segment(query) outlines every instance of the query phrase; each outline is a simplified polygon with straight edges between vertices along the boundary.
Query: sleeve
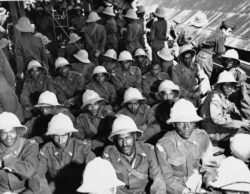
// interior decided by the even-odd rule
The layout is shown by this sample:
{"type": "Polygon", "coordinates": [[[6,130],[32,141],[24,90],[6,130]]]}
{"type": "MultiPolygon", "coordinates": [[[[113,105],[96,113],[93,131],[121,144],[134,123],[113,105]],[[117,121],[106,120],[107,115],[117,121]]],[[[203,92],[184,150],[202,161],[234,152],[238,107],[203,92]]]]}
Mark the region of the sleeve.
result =
{"type": "Polygon", "coordinates": [[[174,176],[173,174],[173,170],[170,163],[168,161],[168,157],[166,152],[162,145],[159,143],[157,143],[156,148],[156,155],[163,177],[166,187],[167,193],[178,194],[182,194],[182,193],[185,188],[184,186],[180,184],[174,176]]]}
{"type": "Polygon", "coordinates": [[[84,123],[81,118],[81,117],[78,116],[76,119],[76,127],[79,131],[78,132],[73,134],[74,136],[75,137],[80,139],[84,139],[85,137],[84,129],[85,125],[84,127],[84,123]]]}
{"type": "Polygon", "coordinates": [[[151,92],[149,80],[148,82],[147,77],[142,77],[142,89],[143,93],[147,98],[149,94],[151,92]]]}
{"type": "Polygon", "coordinates": [[[109,88],[110,96],[110,102],[112,103],[116,102],[117,96],[116,91],[114,85],[110,83],[109,86],[110,84],[109,88]]]}
{"type": "Polygon", "coordinates": [[[23,148],[24,149],[22,157],[16,157],[18,158],[12,157],[8,157],[4,162],[5,167],[6,167],[10,168],[13,172],[14,173],[18,174],[21,178],[26,179],[30,178],[36,171],[38,167],[38,154],[39,148],[37,143],[35,141],[34,143],[30,143],[23,148]]]}
{"type": "Polygon", "coordinates": [[[133,37],[132,28],[130,24],[129,24],[127,28],[127,31],[125,41],[127,43],[129,43],[133,41],[133,37]]]}
{"type": "Polygon", "coordinates": [[[55,90],[53,81],[52,77],[48,76],[47,89],[55,94],[56,94],[56,90],[55,90]]]}
{"type": "Polygon", "coordinates": [[[220,55],[225,53],[226,49],[224,45],[225,41],[225,38],[223,36],[219,36],[219,37],[215,39],[215,48],[214,49],[215,53],[220,55]]]}
{"type": "Polygon", "coordinates": [[[82,149],[80,153],[82,153],[82,154],[85,158],[84,163],[85,161],[85,165],[96,157],[95,155],[91,150],[91,143],[84,142],[82,145],[82,149]]]}
{"type": "Polygon", "coordinates": [[[141,26],[139,24],[139,35],[138,33],[139,39],[139,43],[143,46],[141,47],[146,48],[145,43],[143,32],[143,30],[141,26]]]}
{"type": "Polygon", "coordinates": [[[150,188],[150,193],[153,194],[166,194],[166,186],[164,182],[163,177],[161,173],[161,171],[157,161],[154,149],[151,149],[148,155],[149,169],[149,175],[150,177],[153,182],[150,188]]]}
{"type": "Polygon", "coordinates": [[[17,75],[21,75],[23,73],[24,69],[24,65],[23,52],[22,47],[20,42],[17,42],[15,49],[16,54],[17,70],[17,75]]]}
{"type": "Polygon", "coordinates": [[[26,106],[31,105],[30,98],[29,100],[30,94],[32,92],[30,92],[27,81],[24,82],[26,83],[24,83],[22,91],[20,97],[20,101],[23,106],[26,106]]]}
{"type": "Polygon", "coordinates": [[[142,92],[142,76],[141,71],[138,67],[138,70],[136,72],[136,81],[134,85],[134,87],[138,89],[142,92]]]}
{"type": "Polygon", "coordinates": [[[56,78],[54,81],[54,85],[56,92],[59,103],[62,103],[63,104],[67,99],[65,94],[63,90],[61,89],[60,84],[59,82],[58,84],[56,78]]]}
{"type": "Polygon", "coordinates": [[[104,51],[104,48],[106,44],[106,31],[104,27],[105,26],[100,26],[102,27],[101,30],[101,42],[100,46],[98,50],[102,52],[104,51]]]}
{"type": "Polygon", "coordinates": [[[124,85],[121,81],[120,77],[117,73],[113,71],[111,74],[111,82],[115,85],[113,86],[117,89],[116,90],[124,89],[124,85]]]}
{"type": "Polygon", "coordinates": [[[96,51],[97,49],[90,36],[87,31],[83,31],[84,33],[83,32],[85,40],[87,44],[90,48],[92,48],[93,51],[96,51]]]}
{"type": "Polygon", "coordinates": [[[46,149],[46,145],[43,147],[42,147],[39,153],[39,164],[38,173],[40,177],[45,177],[45,175],[48,169],[48,160],[47,156],[48,157],[47,153],[48,151],[46,149]]]}
{"type": "Polygon", "coordinates": [[[45,45],[43,43],[41,39],[40,40],[42,49],[42,53],[40,54],[42,54],[41,58],[43,63],[46,70],[47,72],[49,68],[48,65],[48,58],[47,57],[45,45]]]}
{"type": "Polygon", "coordinates": [[[211,99],[210,106],[210,112],[212,121],[218,125],[220,125],[220,126],[232,129],[239,129],[241,126],[241,121],[235,120],[232,119],[229,114],[225,113],[224,114],[223,108],[222,101],[218,94],[214,94],[211,99]]]}
{"type": "Polygon", "coordinates": [[[151,27],[149,37],[149,39],[152,43],[156,38],[156,34],[155,36],[156,32],[156,24],[157,23],[153,22],[151,27]]]}
{"type": "Polygon", "coordinates": [[[1,63],[3,68],[3,72],[6,79],[10,86],[14,89],[15,87],[15,75],[5,55],[3,51],[1,50],[3,49],[0,49],[0,53],[1,63]]]}

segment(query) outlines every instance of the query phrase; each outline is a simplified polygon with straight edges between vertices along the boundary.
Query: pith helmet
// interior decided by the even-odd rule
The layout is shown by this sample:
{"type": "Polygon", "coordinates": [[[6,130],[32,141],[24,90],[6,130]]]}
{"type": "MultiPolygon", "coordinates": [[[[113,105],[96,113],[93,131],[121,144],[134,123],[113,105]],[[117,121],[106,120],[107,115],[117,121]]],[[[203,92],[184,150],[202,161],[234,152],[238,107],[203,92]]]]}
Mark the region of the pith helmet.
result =
{"type": "Polygon", "coordinates": [[[116,16],[114,13],[113,8],[111,7],[106,7],[102,13],[110,16],[116,16]]]}
{"type": "Polygon", "coordinates": [[[226,53],[222,55],[223,60],[224,59],[228,58],[233,59],[236,61],[236,65],[240,65],[240,62],[238,52],[234,49],[230,49],[226,51],[226,53]]]}
{"type": "Polygon", "coordinates": [[[11,131],[14,128],[18,128],[18,130],[21,130],[25,132],[23,134],[27,132],[27,127],[23,125],[21,125],[20,121],[16,115],[10,112],[2,112],[0,115],[0,131],[7,132],[11,131]]]}
{"type": "Polygon", "coordinates": [[[146,10],[144,6],[142,5],[141,5],[137,7],[137,11],[135,12],[138,14],[147,12],[146,11],[146,10]]]}
{"type": "Polygon", "coordinates": [[[96,75],[101,73],[104,74],[106,76],[107,80],[110,78],[110,75],[105,68],[106,67],[100,66],[96,66],[93,71],[92,76],[91,76],[94,81],[95,74],[96,75]]]}
{"type": "Polygon", "coordinates": [[[168,125],[169,123],[182,122],[197,122],[202,120],[202,118],[201,117],[197,115],[196,109],[193,104],[189,101],[184,99],[180,99],[175,103],[171,109],[170,116],[170,117],[167,121],[168,125]]]}
{"type": "Polygon", "coordinates": [[[118,115],[116,119],[114,121],[112,127],[112,132],[110,136],[109,137],[110,140],[113,141],[113,137],[120,134],[124,134],[128,133],[135,132],[137,133],[137,137],[138,139],[142,136],[143,132],[137,128],[136,124],[133,119],[128,116],[124,115],[120,114],[122,115],[118,115]]]}
{"type": "Polygon", "coordinates": [[[18,30],[22,32],[34,32],[34,30],[31,25],[30,21],[27,17],[23,16],[24,17],[19,18],[18,22],[15,26],[17,29],[18,30]]]}
{"type": "Polygon", "coordinates": [[[124,94],[124,100],[122,104],[123,105],[129,102],[136,101],[144,101],[145,99],[142,95],[140,91],[136,88],[133,88],[131,87],[127,89],[124,94]]]}
{"type": "Polygon", "coordinates": [[[212,182],[211,186],[215,188],[219,188],[224,190],[237,191],[249,192],[250,190],[250,172],[247,166],[242,160],[235,158],[231,156],[227,158],[223,160],[222,160],[216,174],[217,174],[216,181],[212,182]]]}
{"type": "Polygon", "coordinates": [[[250,135],[248,134],[237,134],[231,138],[230,141],[230,148],[233,155],[238,158],[244,161],[247,161],[250,157],[250,135]]]}
{"type": "Polygon", "coordinates": [[[218,78],[218,82],[217,80],[216,84],[225,83],[234,83],[236,84],[237,82],[234,77],[232,73],[227,71],[223,71],[223,72],[219,74],[218,78]]]}
{"type": "Polygon", "coordinates": [[[103,56],[111,58],[115,60],[117,60],[117,52],[113,49],[108,49],[104,54],[103,56]]]}
{"type": "Polygon", "coordinates": [[[55,67],[56,69],[61,68],[65,66],[69,66],[72,64],[69,64],[69,63],[66,59],[62,57],[58,57],[55,62],[55,67]]]}
{"type": "Polygon", "coordinates": [[[125,17],[136,20],[140,18],[137,17],[137,15],[134,9],[130,9],[125,13],[127,14],[123,16],[125,17]]]}
{"type": "Polygon", "coordinates": [[[178,85],[174,84],[171,80],[165,80],[161,82],[158,89],[159,94],[161,92],[167,91],[165,90],[169,90],[178,91],[176,92],[180,93],[180,89],[178,85]]]}
{"type": "Polygon", "coordinates": [[[81,39],[81,38],[78,34],[74,33],[71,33],[69,39],[70,37],[70,42],[69,40],[68,44],[74,43],[81,39]]]}
{"type": "Polygon", "coordinates": [[[126,185],[118,179],[114,168],[112,164],[107,160],[100,158],[102,157],[97,157],[91,161],[87,164],[83,173],[83,182],[81,186],[77,189],[77,192],[86,193],[90,193],[101,192],[114,187],[126,185]]]}
{"type": "Polygon", "coordinates": [[[164,7],[157,7],[155,12],[153,14],[158,17],[160,18],[164,18],[166,15],[166,11],[164,7]]]}
{"type": "Polygon", "coordinates": [[[99,20],[100,20],[100,18],[96,12],[90,12],[89,16],[88,14],[88,20],[87,18],[86,22],[95,22],[99,20]]]}
{"type": "Polygon", "coordinates": [[[34,106],[36,107],[40,107],[55,106],[61,106],[61,104],[59,104],[56,96],[53,92],[48,91],[44,91],[46,92],[41,93],[39,97],[37,105],[34,106]]]}
{"type": "Polygon", "coordinates": [[[192,25],[199,28],[205,26],[207,23],[208,25],[208,20],[206,14],[199,11],[191,22],[191,26],[192,25]]]}
{"type": "Polygon", "coordinates": [[[93,90],[88,90],[88,89],[83,93],[82,98],[82,105],[81,109],[82,108],[88,105],[93,104],[100,101],[104,100],[104,99],[100,97],[98,93],[97,93],[93,90]]]}
{"type": "Polygon", "coordinates": [[[4,7],[0,7],[0,16],[1,16],[5,15],[7,11],[4,7]]]}
{"type": "Polygon", "coordinates": [[[138,48],[135,52],[135,56],[146,56],[146,53],[144,49],[140,48],[138,48]]]}
{"type": "Polygon", "coordinates": [[[88,57],[88,52],[85,50],[79,50],[76,54],[72,55],[81,62],[84,63],[91,63],[88,57]]]}
{"type": "Polygon", "coordinates": [[[27,70],[26,73],[29,73],[30,70],[34,68],[39,68],[43,70],[44,70],[44,67],[36,60],[31,60],[28,64],[27,70]]]}
{"type": "Polygon", "coordinates": [[[175,58],[174,57],[171,53],[171,50],[168,48],[165,47],[163,48],[159,51],[157,53],[158,56],[165,61],[171,61],[175,58]]]}
{"type": "Polygon", "coordinates": [[[181,57],[184,53],[189,52],[193,55],[197,54],[196,53],[194,49],[192,49],[191,45],[187,44],[188,45],[184,45],[180,47],[179,53],[179,57],[181,57]]]}
{"type": "Polygon", "coordinates": [[[119,54],[118,61],[134,61],[134,59],[132,57],[131,53],[127,51],[123,51],[119,54]]]}
{"type": "Polygon", "coordinates": [[[62,113],[57,113],[59,114],[54,115],[48,125],[48,132],[47,130],[46,135],[64,135],[68,133],[77,132],[78,132],[78,130],[74,128],[72,121],[68,116],[62,113]]]}

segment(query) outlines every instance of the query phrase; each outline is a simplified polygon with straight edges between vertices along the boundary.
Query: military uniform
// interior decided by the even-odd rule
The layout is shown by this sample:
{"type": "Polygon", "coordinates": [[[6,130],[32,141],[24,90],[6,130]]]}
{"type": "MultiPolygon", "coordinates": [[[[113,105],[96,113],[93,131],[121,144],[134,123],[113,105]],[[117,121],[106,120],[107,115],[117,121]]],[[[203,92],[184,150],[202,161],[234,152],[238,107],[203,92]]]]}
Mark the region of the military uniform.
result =
{"type": "Polygon", "coordinates": [[[111,80],[115,87],[117,91],[123,91],[123,92],[130,87],[134,87],[140,90],[141,92],[141,87],[142,77],[140,69],[137,67],[135,67],[131,66],[129,71],[122,71],[124,70],[120,67],[118,67],[112,71],[111,76],[111,80]]]}
{"type": "Polygon", "coordinates": [[[164,72],[161,72],[157,75],[159,76],[152,76],[152,74],[150,71],[142,76],[142,87],[143,93],[147,99],[148,100],[148,104],[154,104],[156,101],[157,103],[156,94],[158,92],[158,88],[161,82],[165,80],[169,80],[170,78],[168,74],[164,72]]]}
{"type": "Polygon", "coordinates": [[[27,184],[30,178],[33,176],[37,169],[39,164],[38,159],[38,154],[39,150],[38,145],[34,140],[28,140],[21,137],[18,137],[14,145],[8,148],[0,144],[0,159],[3,165],[0,171],[0,193],[8,192],[19,193],[27,188],[27,184]],[[8,168],[8,170],[2,168],[4,167],[8,168]]]}
{"type": "Polygon", "coordinates": [[[80,63],[73,63],[71,69],[73,71],[80,73],[82,75],[84,83],[85,83],[85,85],[91,82],[92,80],[91,76],[94,68],[95,68],[95,64],[91,63],[84,63],[78,62],[80,63]]]}
{"type": "Polygon", "coordinates": [[[117,35],[118,31],[117,26],[115,19],[111,19],[109,20],[108,20],[104,26],[106,31],[107,36],[106,47],[105,45],[105,50],[111,49],[115,49],[113,50],[118,51],[118,42],[117,35]]]}
{"type": "Polygon", "coordinates": [[[20,98],[21,103],[24,107],[28,106],[32,106],[36,104],[40,94],[45,91],[47,91],[47,90],[55,93],[56,95],[56,91],[55,91],[52,77],[51,77],[47,75],[40,75],[38,79],[35,80],[31,78],[26,79],[23,86],[22,92],[20,98]]]}
{"type": "Polygon", "coordinates": [[[140,63],[135,64],[140,68],[140,69],[142,73],[142,75],[143,75],[148,72],[150,71],[151,67],[151,62],[148,58],[148,57],[145,56],[142,62],[140,63]]]}
{"type": "Polygon", "coordinates": [[[159,194],[165,194],[166,192],[164,182],[157,162],[154,150],[154,146],[145,143],[139,142],[135,142],[136,150],[135,156],[132,165],[128,164],[128,163],[125,158],[118,150],[114,145],[108,146],[105,149],[103,153],[103,158],[109,160],[115,168],[118,179],[125,183],[125,187],[118,187],[117,194],[140,194],[144,193],[159,194]],[[127,165],[123,164],[127,163],[127,165]]]}
{"type": "Polygon", "coordinates": [[[104,66],[106,70],[110,73],[112,73],[112,72],[116,67],[117,69],[118,63],[119,62],[105,62],[101,65],[104,66]]]}
{"type": "MultiPolygon", "coordinates": [[[[82,93],[82,92],[84,89],[84,83],[83,78],[81,74],[76,72],[70,71],[69,74],[68,78],[64,78],[60,76],[56,77],[54,80],[54,85],[57,92],[57,96],[60,104],[61,103],[64,104],[67,100],[73,97],[79,98],[77,96],[77,95],[82,93]]],[[[75,99],[78,100],[80,99],[75,99]]]]}
{"type": "Polygon", "coordinates": [[[86,27],[86,22],[87,18],[86,16],[80,15],[81,16],[76,16],[71,19],[71,26],[72,26],[77,30],[75,31],[80,32],[85,25],[86,27]]]}
{"type": "Polygon", "coordinates": [[[160,127],[158,123],[157,123],[152,110],[150,107],[145,104],[141,104],[137,113],[135,114],[131,113],[126,107],[123,108],[117,113],[126,115],[132,118],[136,124],[139,129],[143,131],[143,135],[141,139],[140,137],[140,141],[147,141],[152,139],[150,138],[152,138],[160,132],[160,127]]]}
{"type": "Polygon", "coordinates": [[[74,56],[72,55],[75,54],[80,50],[84,49],[84,45],[82,43],[78,43],[74,42],[75,43],[71,43],[67,45],[66,44],[65,51],[65,58],[70,62],[68,63],[73,63],[75,60],[74,56]]]}
{"type": "Polygon", "coordinates": [[[42,147],[39,155],[40,163],[38,173],[41,178],[47,178],[49,184],[52,185],[53,181],[55,184],[55,188],[51,188],[52,190],[55,189],[56,192],[63,193],[71,193],[77,189],[80,186],[82,177],[82,172],[87,163],[93,159],[94,159],[95,155],[91,150],[91,146],[89,143],[73,138],[68,138],[67,146],[63,149],[59,149],[51,142],[49,142],[42,147]]]}
{"type": "Polygon", "coordinates": [[[205,183],[209,184],[208,183],[213,180],[215,170],[212,168],[209,169],[207,166],[208,162],[212,159],[212,145],[208,135],[204,130],[194,129],[193,133],[188,140],[182,139],[175,130],[169,132],[164,135],[158,142],[156,146],[156,154],[158,161],[167,189],[167,193],[174,194],[182,194],[183,190],[186,188],[185,183],[187,179],[194,171],[195,168],[198,172],[203,171],[205,174],[203,178],[205,183]],[[200,162],[202,161],[202,167],[200,162]]]}
{"type": "Polygon", "coordinates": [[[113,104],[116,100],[116,92],[115,87],[111,83],[106,81],[101,83],[101,85],[98,83],[94,81],[94,82],[89,83],[86,87],[86,89],[88,89],[96,91],[99,95],[100,97],[105,99],[105,100],[111,104],[113,104]]]}

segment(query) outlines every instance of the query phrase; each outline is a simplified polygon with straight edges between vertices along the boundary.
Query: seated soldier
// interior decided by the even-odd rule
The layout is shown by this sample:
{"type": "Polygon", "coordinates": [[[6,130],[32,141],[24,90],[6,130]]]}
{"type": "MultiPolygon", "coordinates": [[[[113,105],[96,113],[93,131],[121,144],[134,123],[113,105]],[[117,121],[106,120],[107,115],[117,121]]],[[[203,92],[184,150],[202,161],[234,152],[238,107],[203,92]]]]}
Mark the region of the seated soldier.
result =
{"type": "Polygon", "coordinates": [[[95,91],[91,90],[87,90],[83,93],[82,98],[82,107],[81,107],[83,112],[77,117],[76,122],[76,127],[79,131],[79,133],[75,134],[77,138],[84,139],[85,139],[92,142],[92,147],[96,154],[103,151],[102,150],[103,147],[106,142],[108,135],[110,131],[111,123],[113,119],[114,114],[111,106],[103,104],[101,103],[105,100],[99,96],[95,91]]]}
{"type": "Polygon", "coordinates": [[[196,56],[195,52],[190,45],[185,45],[180,48],[179,61],[179,63],[172,68],[170,76],[171,76],[171,80],[180,87],[181,95],[183,97],[189,100],[195,105],[197,105],[198,101],[209,91],[210,91],[210,86],[209,81],[207,76],[201,68],[199,64],[195,63],[194,62],[195,54],[196,56]]]}
{"type": "Polygon", "coordinates": [[[118,63],[117,65],[117,54],[115,50],[113,49],[108,49],[103,55],[103,60],[102,67],[103,65],[110,74],[112,71],[113,70],[117,67],[118,63]]]}
{"type": "Polygon", "coordinates": [[[172,81],[168,80],[164,80],[160,85],[158,91],[158,97],[160,100],[160,102],[152,107],[153,112],[156,119],[160,125],[162,132],[162,134],[165,134],[166,131],[169,131],[173,129],[173,126],[166,123],[166,119],[167,121],[170,117],[170,111],[172,107],[177,100],[179,100],[180,92],[179,86],[175,85],[172,81]]]}
{"type": "Polygon", "coordinates": [[[72,133],[78,132],[74,127],[72,122],[68,116],[61,113],[58,114],[53,116],[48,126],[48,130],[46,133],[46,135],[50,136],[52,140],[44,145],[41,149],[39,155],[40,163],[38,171],[39,178],[43,180],[47,179],[49,186],[49,190],[47,190],[47,193],[61,193],[63,194],[74,193],[76,189],[80,186],[81,182],[81,176],[84,168],[88,162],[95,158],[95,154],[91,150],[91,146],[88,142],[79,140],[71,137],[72,133]]]}
{"type": "Polygon", "coordinates": [[[154,105],[157,101],[157,96],[158,88],[160,84],[163,80],[169,80],[170,78],[168,74],[162,71],[161,65],[158,63],[153,63],[151,67],[150,72],[147,73],[142,76],[142,88],[144,96],[147,98],[147,104],[150,105],[154,105]]]}
{"type": "Polygon", "coordinates": [[[250,190],[250,172],[248,168],[244,162],[238,159],[231,156],[227,158],[222,161],[217,169],[216,178],[215,176],[215,181],[211,183],[212,193],[221,194],[249,194],[250,190]]]}
{"type": "Polygon", "coordinates": [[[244,132],[245,130],[249,130],[250,125],[250,121],[243,119],[240,113],[236,107],[235,104],[229,101],[228,98],[233,92],[234,88],[237,83],[233,76],[231,72],[223,71],[219,76],[216,84],[214,88],[210,94],[206,98],[201,108],[201,115],[204,119],[202,122],[202,128],[206,130],[209,135],[214,146],[218,146],[224,148],[228,148],[229,144],[229,138],[235,134],[240,132],[244,132]]]}
{"type": "Polygon", "coordinates": [[[158,123],[157,123],[152,110],[149,106],[142,102],[144,101],[145,103],[145,99],[142,95],[138,89],[129,87],[126,91],[125,91],[123,104],[122,102],[123,108],[117,113],[119,114],[123,114],[128,116],[132,118],[140,130],[143,131],[143,135],[140,141],[151,142],[156,135],[160,132],[160,128],[158,123]]]}
{"type": "Polygon", "coordinates": [[[38,159],[38,154],[39,150],[38,145],[34,140],[28,140],[21,137],[26,131],[26,127],[22,125],[17,117],[12,113],[4,112],[0,114],[0,169],[0,193],[33,193],[33,186],[29,184],[29,180],[35,173],[37,169],[39,164],[38,159]]]}
{"type": "Polygon", "coordinates": [[[28,131],[25,135],[25,137],[29,138],[33,138],[38,142],[40,146],[47,142],[49,140],[45,135],[45,134],[47,130],[49,121],[51,120],[52,116],[57,114],[59,113],[63,113],[68,116],[69,116],[73,123],[75,123],[75,118],[70,111],[66,108],[59,104],[55,94],[54,93],[49,91],[45,91],[39,96],[38,103],[34,107],[40,110],[40,114],[37,116],[32,117],[32,118],[25,123],[25,125],[28,129],[28,131]]]}
{"type": "Polygon", "coordinates": [[[74,33],[71,33],[69,39],[70,39],[68,43],[65,48],[65,58],[71,63],[75,62],[74,61],[74,59],[73,55],[79,51],[79,50],[84,49],[84,45],[81,42],[81,38],[78,34],[74,33]]]}
{"type": "Polygon", "coordinates": [[[142,78],[140,69],[138,67],[132,66],[132,64],[134,60],[132,57],[131,53],[130,53],[127,51],[122,51],[119,56],[118,61],[120,64],[117,68],[112,71],[111,76],[111,80],[115,87],[117,92],[118,98],[118,99],[122,99],[123,96],[126,89],[127,89],[130,87],[138,88],[140,91],[141,89],[142,78]]]}
{"type": "Polygon", "coordinates": [[[176,194],[197,193],[201,193],[201,185],[208,187],[213,180],[215,169],[210,167],[213,163],[213,147],[208,135],[205,131],[197,128],[195,124],[203,119],[197,115],[195,106],[190,101],[183,99],[179,99],[174,105],[171,110],[170,117],[167,121],[168,124],[172,123],[174,127],[174,130],[167,132],[158,142],[156,146],[156,154],[167,189],[167,193],[176,194]]]}
{"type": "Polygon", "coordinates": [[[117,176],[119,180],[125,183],[125,186],[118,187],[117,193],[125,194],[126,193],[134,193],[141,194],[145,193],[160,194],[166,194],[166,189],[160,169],[155,155],[154,146],[146,143],[136,141],[142,136],[142,131],[138,129],[134,121],[130,117],[123,115],[119,115],[114,121],[112,127],[112,132],[109,138],[116,145],[111,145],[106,147],[103,153],[103,158],[111,162],[115,169],[117,176]]]}
{"type": "Polygon", "coordinates": [[[28,78],[25,80],[20,98],[20,101],[23,106],[25,110],[30,110],[34,108],[32,107],[36,104],[40,94],[45,91],[47,90],[55,93],[57,91],[55,91],[52,77],[45,75],[45,70],[43,66],[37,61],[35,60],[31,60],[28,65],[26,74],[28,75],[28,78]]]}
{"type": "Polygon", "coordinates": [[[60,103],[66,107],[69,108],[79,109],[81,94],[83,92],[84,88],[84,82],[83,78],[81,74],[76,72],[70,71],[69,68],[72,65],[64,58],[60,57],[56,60],[55,64],[56,70],[58,70],[59,74],[54,80],[54,85],[57,92],[57,96],[60,103]]]}
{"type": "Polygon", "coordinates": [[[92,194],[90,193],[101,194],[116,194],[117,192],[117,187],[126,185],[123,182],[118,179],[114,168],[111,163],[107,160],[101,158],[101,157],[97,157],[91,161],[87,164],[85,169],[83,173],[83,182],[81,186],[77,189],[77,192],[82,193],[87,193],[92,194]],[[95,175],[97,176],[92,176],[95,175]]]}
{"type": "Polygon", "coordinates": [[[141,48],[138,48],[135,52],[135,62],[136,66],[140,68],[142,75],[143,75],[148,72],[150,71],[151,67],[151,63],[147,56],[145,51],[141,48]]]}
{"type": "Polygon", "coordinates": [[[85,50],[79,50],[76,54],[72,55],[77,59],[77,62],[73,63],[71,67],[71,70],[82,74],[85,84],[85,85],[93,80],[91,80],[91,75],[95,66],[89,59],[88,54],[89,53],[85,50]]]}
{"type": "Polygon", "coordinates": [[[87,85],[86,84],[86,89],[94,90],[94,91],[98,93],[100,97],[105,99],[109,104],[114,105],[116,101],[116,92],[115,88],[112,83],[108,82],[110,75],[105,68],[106,67],[100,66],[96,66],[93,71],[92,76],[91,76],[93,81],[87,85]]]}

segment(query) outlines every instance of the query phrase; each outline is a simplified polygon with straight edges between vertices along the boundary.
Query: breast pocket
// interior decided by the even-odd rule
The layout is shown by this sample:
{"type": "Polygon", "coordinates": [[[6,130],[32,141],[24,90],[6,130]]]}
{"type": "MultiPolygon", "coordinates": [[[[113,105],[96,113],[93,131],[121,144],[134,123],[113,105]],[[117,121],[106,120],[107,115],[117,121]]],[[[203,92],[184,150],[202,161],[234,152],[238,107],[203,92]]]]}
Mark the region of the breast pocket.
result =
{"type": "Polygon", "coordinates": [[[173,170],[174,176],[181,177],[184,175],[186,170],[184,169],[186,169],[185,166],[186,166],[185,164],[186,162],[184,157],[180,157],[182,158],[172,158],[168,159],[168,161],[171,166],[173,170]]]}

